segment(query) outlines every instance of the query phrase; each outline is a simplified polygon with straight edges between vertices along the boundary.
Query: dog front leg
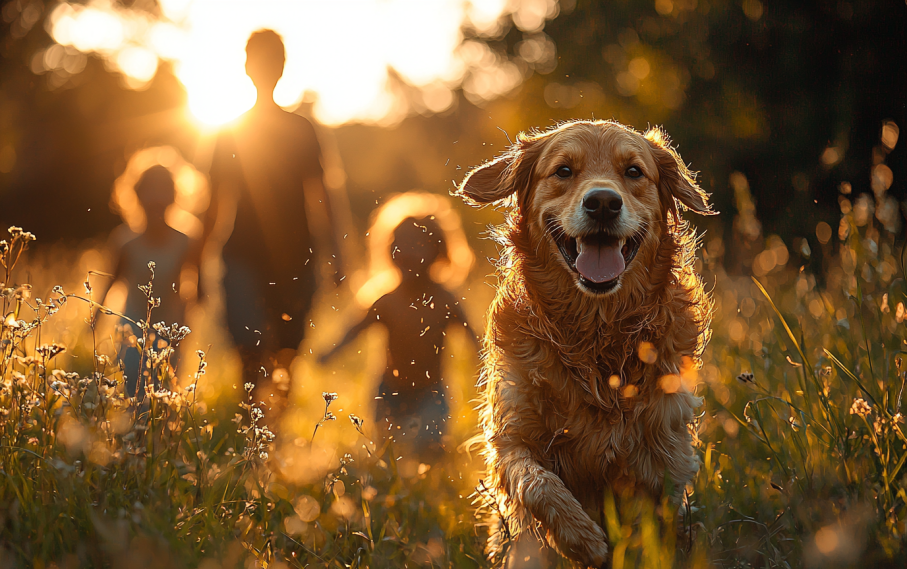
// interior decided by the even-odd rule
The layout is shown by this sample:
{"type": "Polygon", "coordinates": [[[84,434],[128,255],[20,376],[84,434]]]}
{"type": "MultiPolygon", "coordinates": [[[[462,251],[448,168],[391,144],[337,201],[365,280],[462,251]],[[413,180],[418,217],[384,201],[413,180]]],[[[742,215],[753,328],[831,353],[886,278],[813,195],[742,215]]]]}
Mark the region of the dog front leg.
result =
{"type": "Polygon", "coordinates": [[[515,533],[520,533],[528,528],[527,513],[540,522],[547,534],[549,542],[563,555],[587,567],[600,567],[607,561],[608,551],[606,537],[601,529],[585,512],[578,501],[555,473],[544,468],[532,458],[528,449],[519,445],[506,449],[498,449],[497,475],[504,485],[516,523],[520,526],[515,533]]]}

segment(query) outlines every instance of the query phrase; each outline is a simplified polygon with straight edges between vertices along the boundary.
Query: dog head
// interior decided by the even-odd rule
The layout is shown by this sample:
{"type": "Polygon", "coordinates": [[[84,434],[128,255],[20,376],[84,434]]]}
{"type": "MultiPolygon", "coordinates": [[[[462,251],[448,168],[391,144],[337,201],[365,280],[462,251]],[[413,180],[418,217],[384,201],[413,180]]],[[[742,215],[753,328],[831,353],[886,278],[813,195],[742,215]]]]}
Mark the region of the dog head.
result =
{"type": "Polygon", "coordinates": [[[640,283],[647,278],[647,268],[655,259],[657,249],[671,221],[679,223],[678,204],[702,214],[712,213],[705,195],[661,129],[650,129],[644,134],[612,121],[574,121],[541,133],[520,134],[516,142],[501,156],[471,171],[459,186],[457,193],[473,204],[488,204],[515,195],[521,227],[529,231],[533,248],[555,262],[572,277],[578,289],[589,296],[614,294],[630,281],[640,283]]]}

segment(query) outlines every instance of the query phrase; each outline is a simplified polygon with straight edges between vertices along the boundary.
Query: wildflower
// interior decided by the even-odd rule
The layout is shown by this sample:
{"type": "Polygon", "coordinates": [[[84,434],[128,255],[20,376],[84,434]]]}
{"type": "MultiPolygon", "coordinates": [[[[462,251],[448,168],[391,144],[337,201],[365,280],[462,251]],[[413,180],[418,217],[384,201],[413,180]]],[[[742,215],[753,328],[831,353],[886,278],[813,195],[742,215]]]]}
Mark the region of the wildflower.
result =
{"type": "Polygon", "coordinates": [[[276,437],[276,436],[267,426],[263,426],[257,430],[257,434],[263,439],[269,442],[273,441],[276,437]]]}
{"type": "Polygon", "coordinates": [[[47,345],[43,345],[37,348],[36,347],[36,352],[44,358],[45,360],[54,358],[65,350],[65,346],[55,343],[47,345]]]}
{"type": "Polygon", "coordinates": [[[736,378],[743,383],[755,383],[754,379],[754,375],[752,372],[747,371],[740,373],[736,378]]]}
{"type": "Polygon", "coordinates": [[[254,384],[250,382],[246,382],[244,385],[244,389],[248,392],[251,392],[254,388],[254,384]]]}
{"type": "Polygon", "coordinates": [[[328,411],[324,416],[323,420],[326,421],[332,421],[336,420],[337,416],[334,416],[332,412],[328,411]]]}
{"type": "Polygon", "coordinates": [[[334,401],[338,398],[338,394],[333,392],[324,392],[323,391],[322,396],[326,403],[328,405],[334,401]]]}
{"type": "Polygon", "coordinates": [[[168,328],[163,321],[153,325],[154,330],[158,332],[162,337],[167,339],[174,343],[178,343],[191,333],[191,330],[186,326],[180,326],[176,323],[174,323],[168,328]]]}
{"type": "Polygon", "coordinates": [[[895,424],[899,424],[903,422],[903,418],[902,414],[899,412],[892,417],[892,423],[895,424]]]}
{"type": "Polygon", "coordinates": [[[349,414],[349,418],[351,422],[357,430],[361,430],[364,423],[363,419],[354,414],[349,414]]]}
{"type": "Polygon", "coordinates": [[[860,398],[855,398],[850,410],[850,414],[854,414],[858,415],[863,418],[867,417],[872,411],[871,407],[864,399],[860,398]]]}
{"type": "Polygon", "coordinates": [[[23,231],[21,227],[15,226],[11,226],[7,229],[13,239],[17,238],[21,235],[23,231]]]}
{"type": "Polygon", "coordinates": [[[266,451],[262,451],[259,455],[259,458],[264,461],[267,461],[269,457],[269,455],[266,451]]]}
{"type": "Polygon", "coordinates": [[[346,452],[340,460],[340,473],[345,475],[349,474],[348,473],[346,466],[354,461],[352,455],[346,452]]]}

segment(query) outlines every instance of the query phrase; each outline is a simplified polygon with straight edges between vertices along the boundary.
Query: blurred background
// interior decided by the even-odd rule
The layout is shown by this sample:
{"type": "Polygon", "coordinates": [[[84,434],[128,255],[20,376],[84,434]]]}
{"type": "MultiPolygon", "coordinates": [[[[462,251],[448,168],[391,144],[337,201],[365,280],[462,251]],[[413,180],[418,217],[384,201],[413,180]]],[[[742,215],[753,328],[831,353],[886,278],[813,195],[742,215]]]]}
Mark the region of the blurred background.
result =
{"type": "MultiPolygon", "coordinates": [[[[444,197],[475,166],[499,153],[518,132],[572,118],[615,119],[640,129],[663,124],[722,215],[694,221],[704,236],[708,278],[777,275],[784,267],[805,268],[822,285],[838,246],[833,237],[844,209],[863,207],[895,235],[903,233],[907,145],[897,143],[898,127],[907,124],[907,4],[898,1],[622,0],[373,0],[321,2],[190,0],[80,1],[4,0],[0,14],[0,220],[37,234],[23,278],[39,291],[57,284],[75,291],[91,271],[111,271],[110,245],[122,230],[141,231],[143,217],[132,187],[144,167],[161,162],[177,175],[177,200],[166,213],[170,226],[197,237],[208,202],[207,177],[218,129],[250,108],[256,93],[243,68],[245,41],[253,30],[272,27],[286,40],[287,67],[274,95],[281,106],[309,117],[317,125],[329,192],[350,207],[341,217],[347,279],[322,289],[302,354],[317,354],[331,345],[360,310],[354,295],[369,278],[364,244],[372,213],[396,194],[417,189],[444,197]]],[[[303,357],[294,378],[301,423],[319,417],[320,390],[340,391],[343,408],[366,416],[383,361],[382,339],[374,335],[324,369],[303,357]]],[[[478,330],[492,293],[494,245],[485,238],[486,227],[502,219],[495,209],[473,210],[452,201],[477,260],[455,291],[478,330]]],[[[190,348],[211,348],[212,367],[221,369],[202,390],[213,401],[236,386],[238,365],[225,338],[216,286],[207,302],[189,304],[190,348]]],[[[459,441],[475,429],[470,403],[477,361],[464,337],[452,337],[449,371],[459,441]]],[[[56,331],[67,344],[85,334],[84,314],[69,306],[56,331]]],[[[220,269],[216,253],[209,253],[201,275],[216,284],[220,269]]],[[[730,318],[731,335],[750,342],[739,320],[730,318]]],[[[105,291],[104,276],[93,275],[93,285],[105,291]]]]}
{"type": "MultiPolygon", "coordinates": [[[[371,330],[323,367],[318,361],[388,282],[375,271],[388,265],[389,219],[400,221],[404,202],[437,216],[447,233],[452,272],[443,278],[478,331],[494,291],[494,249],[486,228],[503,220],[499,209],[470,209],[447,196],[468,170],[501,152],[518,132],[568,119],[615,119],[640,129],[661,124],[670,134],[722,215],[691,220],[703,235],[697,267],[716,301],[713,339],[704,359],[698,392],[706,398],[699,431],[703,468],[692,500],[701,540],[729,565],[744,557],[759,566],[832,566],[874,559],[889,567],[907,531],[907,509],[882,502],[869,527],[860,507],[881,500],[876,483],[889,468],[876,465],[868,421],[853,399],[865,394],[833,370],[827,347],[872,388],[889,392],[897,382],[867,382],[874,369],[902,371],[896,353],[907,352],[907,285],[901,277],[907,191],[907,144],[897,139],[907,120],[907,3],[897,0],[766,2],[759,0],[351,0],[312,1],[220,0],[0,0],[0,221],[38,235],[15,279],[33,284],[32,296],[47,298],[54,284],[83,295],[87,278],[95,298],[119,309],[131,284],[110,282],[117,247],[147,222],[134,187],[142,172],[157,163],[168,168],[176,180],[175,201],[165,210],[168,226],[198,238],[209,202],[208,177],[218,131],[253,106],[256,91],[244,70],[246,40],[255,29],[270,28],[284,36],[287,68],[275,91],[276,103],[313,121],[322,148],[325,184],[338,208],[345,277],[334,287],[327,265],[306,338],[291,372],[293,408],[283,425],[306,443],[326,409],[322,392],[338,392],[333,413],[370,418],[385,355],[381,331],[371,330]],[[787,406],[759,416],[753,393],[776,393],[775,401],[797,401],[811,391],[793,384],[811,359],[842,422],[854,427],[826,448],[787,406]],[[775,305],[798,329],[804,352],[776,326],[775,305]],[[801,439],[813,448],[798,479],[786,470],[798,464],[801,439]],[[750,277],[758,277],[776,302],[771,306],[750,277]],[[809,491],[789,492],[795,481],[809,480],[809,491]]],[[[178,283],[156,282],[157,294],[186,302],[186,324],[194,331],[184,343],[179,380],[189,382],[203,348],[211,366],[198,388],[213,424],[228,431],[243,392],[238,359],[225,332],[219,251],[207,250],[199,274],[181,274],[178,283]],[[195,296],[198,279],[205,285],[201,302],[195,296]]],[[[476,432],[474,404],[478,359],[465,331],[446,338],[443,376],[451,398],[450,451],[476,432]]],[[[55,365],[86,374],[94,368],[88,306],[70,301],[44,328],[42,342],[58,341],[69,347],[55,365]]],[[[438,514],[476,541],[469,496],[477,484],[479,464],[466,453],[453,453],[442,491],[458,515],[438,514]]],[[[338,450],[363,446],[357,430],[343,420],[317,431],[324,460],[306,469],[292,452],[275,453],[295,476],[338,468],[338,450]]],[[[99,352],[113,354],[115,318],[104,317],[96,334],[99,352]]],[[[403,477],[424,475],[429,466],[402,460],[398,466],[403,477]]],[[[423,502],[405,501],[421,521],[423,502]]],[[[391,489],[383,506],[395,506],[391,489]]]]}

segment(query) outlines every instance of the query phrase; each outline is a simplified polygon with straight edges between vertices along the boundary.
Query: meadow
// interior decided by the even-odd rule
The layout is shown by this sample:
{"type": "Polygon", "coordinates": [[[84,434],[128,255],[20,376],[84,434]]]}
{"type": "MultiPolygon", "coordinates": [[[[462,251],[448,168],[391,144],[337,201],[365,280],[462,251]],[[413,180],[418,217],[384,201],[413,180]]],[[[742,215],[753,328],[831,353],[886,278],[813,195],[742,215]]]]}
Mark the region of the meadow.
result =
{"type": "MultiPolygon", "coordinates": [[[[0,410],[0,567],[30,567],[489,567],[502,565],[482,555],[486,533],[480,461],[461,446],[477,429],[472,403],[477,362],[463,337],[450,338],[448,375],[454,401],[447,460],[442,464],[420,464],[375,443],[370,419],[371,379],[377,372],[381,338],[371,337],[341,355],[337,369],[317,367],[313,354],[336,339],[345,319],[336,298],[323,297],[310,337],[311,351],[299,360],[293,395],[296,406],[275,437],[235,373],[235,362],[213,326],[155,326],[155,282],[144,284],[150,313],[135,336],[112,324],[118,318],[99,304],[95,253],[67,249],[29,259],[26,249],[35,236],[12,227],[0,247],[3,263],[0,410]],[[126,344],[140,346],[150,380],[138,402],[124,397],[119,349],[126,344]],[[179,378],[169,374],[170,348],[149,340],[153,333],[183,345],[179,378]]],[[[606,497],[606,524],[615,567],[794,567],[904,567],[907,512],[907,444],[901,403],[907,378],[906,289],[898,209],[891,215],[884,193],[856,198],[842,189],[840,225],[819,224],[810,238],[789,241],[762,233],[743,178],[732,179],[738,210],[735,226],[748,245],[750,277],[725,271],[723,237],[705,234],[697,265],[715,301],[711,341],[693,383],[705,402],[693,430],[702,465],[695,482],[654,504],[606,497]],[[818,255],[820,271],[804,268],[818,255]]],[[[469,302],[470,317],[480,318],[491,292],[478,278],[469,302]]]]}

